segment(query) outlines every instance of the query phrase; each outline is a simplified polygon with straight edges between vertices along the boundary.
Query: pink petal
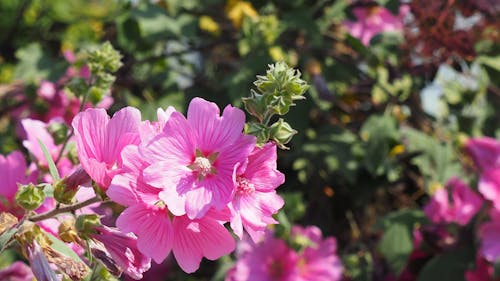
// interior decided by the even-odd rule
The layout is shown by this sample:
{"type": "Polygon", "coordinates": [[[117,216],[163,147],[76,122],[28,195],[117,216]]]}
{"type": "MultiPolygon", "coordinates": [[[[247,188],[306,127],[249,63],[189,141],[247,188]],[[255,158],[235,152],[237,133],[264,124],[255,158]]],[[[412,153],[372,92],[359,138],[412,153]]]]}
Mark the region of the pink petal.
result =
{"type": "Polygon", "coordinates": [[[121,214],[117,220],[117,225],[123,232],[134,232],[138,237],[137,244],[140,251],[147,256],[153,258],[157,263],[161,263],[168,255],[172,248],[173,236],[172,226],[165,210],[150,207],[140,204],[138,204],[128,208],[123,212],[121,214]]]}
{"type": "Polygon", "coordinates": [[[233,251],[235,247],[235,241],[229,232],[219,222],[208,217],[200,220],[190,220],[185,216],[181,217],[175,217],[173,223],[175,234],[173,250],[174,255],[179,265],[185,272],[190,273],[197,270],[203,256],[209,259],[214,260],[233,251]]]}

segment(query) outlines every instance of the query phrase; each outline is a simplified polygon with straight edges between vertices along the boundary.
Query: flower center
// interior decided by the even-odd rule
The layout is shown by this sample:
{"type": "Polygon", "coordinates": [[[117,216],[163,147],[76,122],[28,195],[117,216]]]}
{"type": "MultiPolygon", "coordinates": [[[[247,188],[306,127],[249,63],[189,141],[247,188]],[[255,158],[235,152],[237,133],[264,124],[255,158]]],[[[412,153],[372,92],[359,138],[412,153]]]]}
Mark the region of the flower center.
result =
{"type": "Polygon", "coordinates": [[[193,170],[198,172],[200,176],[204,177],[211,173],[212,167],[210,160],[204,157],[196,157],[195,161],[193,163],[193,170]]]}
{"type": "Polygon", "coordinates": [[[237,185],[237,190],[238,192],[243,194],[247,194],[251,193],[255,191],[255,187],[248,179],[241,177],[237,177],[236,181],[237,185]]]}
{"type": "Polygon", "coordinates": [[[204,155],[200,150],[196,150],[195,159],[188,167],[196,173],[199,181],[203,180],[206,176],[217,173],[214,163],[219,153],[217,152],[212,153],[207,156],[204,155]]]}

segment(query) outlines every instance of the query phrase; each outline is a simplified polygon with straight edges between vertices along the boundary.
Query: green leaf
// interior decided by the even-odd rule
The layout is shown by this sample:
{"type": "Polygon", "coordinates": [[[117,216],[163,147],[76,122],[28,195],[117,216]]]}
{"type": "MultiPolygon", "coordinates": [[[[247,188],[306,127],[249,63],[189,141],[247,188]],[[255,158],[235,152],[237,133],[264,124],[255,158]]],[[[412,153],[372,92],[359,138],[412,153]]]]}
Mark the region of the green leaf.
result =
{"type": "Polygon", "coordinates": [[[42,150],[48,164],[49,170],[54,182],[60,179],[59,173],[53,160],[46,147],[41,141],[42,140],[38,139],[37,140],[42,150]]]}
{"type": "Polygon", "coordinates": [[[385,231],[385,232],[378,246],[379,251],[386,259],[392,270],[397,274],[399,274],[406,264],[409,256],[413,248],[413,231],[415,226],[419,224],[425,224],[428,222],[422,210],[412,209],[406,209],[393,212],[380,219],[375,226],[375,229],[380,229],[385,231]]]}
{"type": "Polygon", "coordinates": [[[8,243],[16,232],[17,232],[18,228],[14,227],[6,231],[0,235],[0,253],[2,253],[5,249],[8,243]]]}
{"type": "Polygon", "coordinates": [[[32,43],[16,51],[15,55],[19,62],[15,68],[14,77],[21,80],[28,81],[34,81],[40,79],[46,79],[54,81],[60,78],[64,71],[66,66],[66,63],[59,63],[43,52],[42,47],[37,43],[32,43]]]}
{"type": "Polygon", "coordinates": [[[480,56],[476,58],[476,62],[478,62],[484,65],[496,70],[496,71],[500,71],[500,55],[498,56],[493,57],[485,56],[480,56]]]}
{"type": "Polygon", "coordinates": [[[428,220],[423,211],[419,209],[403,209],[405,210],[400,210],[390,213],[379,220],[375,225],[375,229],[385,230],[389,228],[395,224],[400,224],[405,226],[408,230],[413,231],[414,226],[417,224],[427,224],[428,220]]]}
{"type": "Polygon", "coordinates": [[[69,257],[78,262],[83,262],[77,254],[72,250],[62,241],[57,238],[53,235],[49,233],[45,233],[51,242],[52,242],[51,247],[55,250],[69,257]]]}
{"type": "Polygon", "coordinates": [[[464,275],[466,270],[474,263],[475,257],[475,253],[471,246],[459,249],[453,250],[437,256],[433,258],[424,266],[419,275],[417,281],[441,281],[446,280],[461,281],[465,281],[464,275]]]}
{"type": "Polygon", "coordinates": [[[378,246],[380,253],[384,256],[392,270],[397,274],[399,274],[406,264],[409,256],[412,250],[413,250],[412,235],[406,226],[398,223],[390,226],[384,234],[378,246]]]}

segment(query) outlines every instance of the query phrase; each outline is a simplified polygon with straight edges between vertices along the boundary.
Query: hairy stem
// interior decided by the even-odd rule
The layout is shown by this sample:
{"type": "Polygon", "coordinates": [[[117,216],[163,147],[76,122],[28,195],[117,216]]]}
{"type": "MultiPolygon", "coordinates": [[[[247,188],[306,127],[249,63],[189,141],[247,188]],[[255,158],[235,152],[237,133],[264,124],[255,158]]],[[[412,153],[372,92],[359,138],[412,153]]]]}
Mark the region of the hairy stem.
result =
{"type": "Polygon", "coordinates": [[[36,222],[51,218],[59,214],[60,214],[77,210],[92,204],[103,201],[100,198],[96,196],[87,200],[71,205],[52,210],[45,213],[40,214],[29,217],[28,220],[33,221],[31,222],[36,222]]]}

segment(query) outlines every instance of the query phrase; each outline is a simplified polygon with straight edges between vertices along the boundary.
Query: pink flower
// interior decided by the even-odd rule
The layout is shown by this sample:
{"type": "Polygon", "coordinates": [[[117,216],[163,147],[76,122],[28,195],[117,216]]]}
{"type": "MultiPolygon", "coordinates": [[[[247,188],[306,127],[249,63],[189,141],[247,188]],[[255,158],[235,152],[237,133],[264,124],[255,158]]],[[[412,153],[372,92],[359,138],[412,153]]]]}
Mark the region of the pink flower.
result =
{"type": "Polygon", "coordinates": [[[233,176],[234,166],[243,164],[255,144],[255,137],[244,135],[242,132],[245,121],[245,115],[243,111],[228,105],[220,117],[217,105],[200,98],[194,98],[189,105],[187,120],[181,113],[173,112],[161,133],[140,149],[141,154],[152,164],[144,170],[144,178],[148,184],[164,189],[159,196],[173,214],[179,216],[186,214],[192,219],[202,217],[212,207],[221,210],[231,201],[234,189],[233,176]]]}
{"type": "Polygon", "coordinates": [[[114,201],[128,207],[125,211],[121,213],[117,221],[117,226],[123,231],[136,233],[138,240],[138,249],[147,256],[152,258],[158,263],[162,262],[172,250],[177,261],[183,270],[190,273],[198,269],[202,257],[214,260],[233,251],[235,246],[234,239],[222,224],[229,220],[229,213],[209,211],[202,219],[191,220],[185,216],[173,216],[168,210],[159,197],[160,189],[151,186],[146,183],[142,175],[142,170],[149,165],[139,154],[137,146],[129,145],[122,151],[123,163],[122,173],[115,176],[107,192],[108,196],[114,201]]]}
{"type": "Polygon", "coordinates": [[[236,189],[233,199],[229,206],[232,212],[231,226],[236,235],[242,238],[243,232],[243,226],[250,235],[254,242],[260,240],[268,224],[274,224],[278,223],[271,217],[283,206],[284,202],[280,196],[276,194],[275,189],[284,182],[284,175],[276,169],[276,163],[277,157],[275,144],[268,143],[261,148],[256,148],[248,157],[247,163],[238,168],[235,175],[236,189]]]}
{"type": "MultiPolygon", "coordinates": [[[[48,124],[38,120],[30,119],[22,119],[21,123],[26,135],[23,145],[34,157],[37,163],[44,168],[48,168],[48,163],[46,158],[38,141],[39,140],[44,144],[53,160],[55,162],[59,156],[62,146],[63,145],[56,145],[52,137],[47,129],[50,124],[58,123],[54,119],[48,124]]],[[[58,161],[57,166],[60,176],[63,177],[74,171],[74,166],[68,158],[63,157],[58,161]]],[[[52,182],[52,178],[48,174],[43,178],[47,182],[52,182]]]]}
{"type": "Polygon", "coordinates": [[[249,241],[249,247],[240,254],[234,267],[228,272],[225,281],[248,281],[252,280],[267,281],[290,281],[297,280],[297,264],[298,258],[297,253],[288,247],[285,241],[274,238],[272,234],[268,233],[265,237],[264,241],[256,244],[249,241]]]}
{"type": "Polygon", "coordinates": [[[495,220],[484,223],[480,227],[478,236],[479,236],[481,243],[480,249],[479,251],[485,259],[491,262],[495,262],[500,256],[500,242],[498,238],[498,234],[500,231],[500,220],[495,220]]]}
{"type": "Polygon", "coordinates": [[[448,223],[454,222],[460,225],[466,225],[479,210],[482,205],[482,200],[480,196],[476,194],[473,190],[460,180],[457,178],[451,178],[447,183],[445,188],[436,191],[428,204],[424,208],[426,215],[435,223],[443,222],[448,223]],[[451,197],[449,196],[449,192],[451,193],[451,197]]]}
{"type": "Polygon", "coordinates": [[[34,156],[41,166],[46,167],[48,166],[46,158],[43,153],[42,149],[39,144],[38,140],[44,144],[53,160],[57,159],[61,149],[61,145],[56,145],[52,137],[47,130],[47,127],[50,125],[41,121],[32,119],[24,119],[20,121],[26,134],[26,140],[23,141],[23,146],[34,156]]]}
{"type": "Polygon", "coordinates": [[[465,151],[472,159],[477,168],[481,171],[484,171],[489,169],[494,168],[500,167],[500,143],[495,139],[487,137],[482,137],[480,138],[473,138],[469,139],[465,145],[465,151]]]}
{"type": "Polygon", "coordinates": [[[466,281],[493,281],[492,277],[494,273],[494,270],[492,265],[482,258],[478,257],[476,260],[476,268],[473,270],[469,270],[465,272],[465,277],[466,281]]]}
{"type": "Polygon", "coordinates": [[[492,202],[494,207],[500,211],[500,144],[496,139],[485,137],[480,138],[473,138],[468,140],[465,146],[466,153],[473,159],[474,163],[480,172],[480,176],[478,184],[478,190],[484,197],[492,202]]]}
{"type": "Polygon", "coordinates": [[[500,210],[500,168],[495,169],[487,169],[482,172],[479,179],[478,186],[479,191],[484,197],[492,202],[495,209],[500,210]]]}
{"type": "Polygon", "coordinates": [[[137,109],[130,107],[126,107],[115,113],[111,120],[104,109],[89,109],[78,114],[74,119],[72,123],[74,129],[77,146],[78,156],[83,167],[94,181],[102,188],[106,191],[114,175],[118,173],[122,161],[120,154],[122,150],[126,145],[139,143],[139,128],[141,121],[140,113],[137,109]]]}
{"type": "Polygon", "coordinates": [[[144,276],[141,275],[151,267],[151,260],[142,254],[137,247],[137,240],[135,236],[125,234],[115,229],[104,226],[97,228],[98,232],[97,234],[92,234],[91,237],[94,241],[91,244],[91,251],[95,257],[101,260],[101,262],[118,275],[123,272],[134,279],[139,280],[144,276]],[[97,240],[99,243],[95,244],[97,240]]]}
{"type": "Polygon", "coordinates": [[[321,231],[317,226],[311,226],[304,228],[295,225],[292,229],[292,238],[299,241],[306,240],[305,247],[299,256],[297,265],[298,269],[298,281],[337,281],[342,279],[343,271],[343,267],[340,258],[336,255],[337,245],[335,238],[331,237],[323,239],[321,231]]]}
{"type": "Polygon", "coordinates": [[[53,99],[56,93],[56,88],[55,84],[49,81],[43,80],[42,80],[39,87],[37,91],[38,96],[39,96],[46,99],[53,99]]]}
{"type": "Polygon", "coordinates": [[[347,28],[352,36],[359,39],[365,46],[369,45],[371,39],[376,35],[383,32],[400,32],[403,28],[403,18],[409,13],[409,7],[406,5],[401,5],[399,11],[399,15],[393,15],[390,11],[383,7],[378,6],[372,7],[357,7],[353,9],[353,13],[356,17],[358,21],[345,21],[344,24],[347,28]]]}
{"type": "Polygon", "coordinates": [[[0,189],[0,212],[8,211],[20,217],[24,211],[15,205],[15,195],[18,189],[18,184],[26,184],[34,180],[35,174],[30,176],[26,176],[27,167],[26,162],[22,153],[18,151],[15,151],[6,156],[0,155],[0,177],[2,180],[2,186],[0,189]]]}
{"type": "Polygon", "coordinates": [[[25,263],[18,261],[12,264],[8,267],[4,269],[0,270],[0,280],[11,281],[31,281],[35,278],[30,268],[25,263]]]}

